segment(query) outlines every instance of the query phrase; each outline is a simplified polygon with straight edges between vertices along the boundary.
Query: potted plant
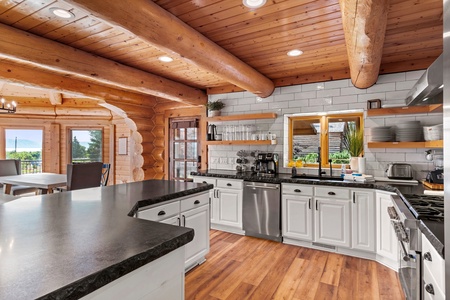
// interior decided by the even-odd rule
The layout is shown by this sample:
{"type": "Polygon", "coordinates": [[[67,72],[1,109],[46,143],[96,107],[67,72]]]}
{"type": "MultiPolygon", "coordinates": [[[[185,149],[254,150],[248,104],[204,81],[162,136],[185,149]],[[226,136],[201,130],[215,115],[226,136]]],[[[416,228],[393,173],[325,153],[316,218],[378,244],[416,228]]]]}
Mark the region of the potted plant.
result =
{"type": "Polygon", "coordinates": [[[220,114],[220,110],[224,108],[225,106],[225,104],[219,99],[220,100],[212,101],[207,101],[209,102],[205,105],[209,112],[209,116],[219,116],[220,114]]]}
{"type": "Polygon", "coordinates": [[[351,157],[350,162],[350,168],[353,170],[358,170],[358,157],[360,157],[364,150],[364,135],[363,130],[357,128],[355,123],[349,123],[344,133],[343,142],[344,146],[348,151],[351,157]]]}

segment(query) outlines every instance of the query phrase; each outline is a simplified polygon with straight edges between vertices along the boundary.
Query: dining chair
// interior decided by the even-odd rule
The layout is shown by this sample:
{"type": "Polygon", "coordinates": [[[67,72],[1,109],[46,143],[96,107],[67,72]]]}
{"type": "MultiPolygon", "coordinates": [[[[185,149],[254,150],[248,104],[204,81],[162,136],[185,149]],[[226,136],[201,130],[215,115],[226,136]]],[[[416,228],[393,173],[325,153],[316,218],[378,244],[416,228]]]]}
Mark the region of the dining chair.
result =
{"type": "MultiPolygon", "coordinates": [[[[20,160],[12,159],[3,159],[5,160],[0,160],[0,176],[5,176],[20,175],[21,173],[21,162],[20,160]]],[[[11,188],[11,195],[17,196],[26,194],[31,193],[37,194],[38,190],[37,188],[27,186],[17,185],[13,185],[11,188]]],[[[3,184],[0,183],[0,187],[3,187],[3,184]]]]}
{"type": "Polygon", "coordinates": [[[102,169],[101,180],[101,186],[106,186],[108,182],[109,176],[111,165],[112,164],[107,163],[103,163],[102,169]]]}
{"type": "Polygon", "coordinates": [[[68,191],[101,186],[102,172],[103,162],[92,162],[90,163],[68,164],[67,167],[67,189],[68,191]]]}

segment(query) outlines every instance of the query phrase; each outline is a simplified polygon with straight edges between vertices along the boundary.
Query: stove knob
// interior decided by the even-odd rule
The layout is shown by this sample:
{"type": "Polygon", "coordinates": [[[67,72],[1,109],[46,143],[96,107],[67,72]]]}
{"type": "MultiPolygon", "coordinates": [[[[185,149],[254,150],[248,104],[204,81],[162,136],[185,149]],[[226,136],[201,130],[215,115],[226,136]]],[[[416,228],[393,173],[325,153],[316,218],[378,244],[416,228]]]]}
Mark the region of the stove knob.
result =
{"type": "Polygon", "coordinates": [[[432,261],[432,257],[430,252],[426,252],[424,255],[424,260],[430,261],[431,262],[432,261]]]}
{"type": "Polygon", "coordinates": [[[434,295],[434,289],[432,284],[426,284],[425,287],[426,292],[427,292],[432,295],[434,295]]]}

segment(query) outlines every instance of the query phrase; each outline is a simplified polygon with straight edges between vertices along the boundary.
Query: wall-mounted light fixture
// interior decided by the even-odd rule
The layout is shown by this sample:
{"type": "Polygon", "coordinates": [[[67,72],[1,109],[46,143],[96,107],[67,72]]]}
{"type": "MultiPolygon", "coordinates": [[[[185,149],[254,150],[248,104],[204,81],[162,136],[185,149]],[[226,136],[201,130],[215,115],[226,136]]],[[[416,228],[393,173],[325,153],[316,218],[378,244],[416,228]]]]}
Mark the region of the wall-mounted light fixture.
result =
{"type": "Polygon", "coordinates": [[[17,105],[15,101],[13,101],[10,103],[6,102],[6,100],[2,97],[0,101],[1,102],[0,113],[15,113],[16,111],[16,107],[17,105]]]}

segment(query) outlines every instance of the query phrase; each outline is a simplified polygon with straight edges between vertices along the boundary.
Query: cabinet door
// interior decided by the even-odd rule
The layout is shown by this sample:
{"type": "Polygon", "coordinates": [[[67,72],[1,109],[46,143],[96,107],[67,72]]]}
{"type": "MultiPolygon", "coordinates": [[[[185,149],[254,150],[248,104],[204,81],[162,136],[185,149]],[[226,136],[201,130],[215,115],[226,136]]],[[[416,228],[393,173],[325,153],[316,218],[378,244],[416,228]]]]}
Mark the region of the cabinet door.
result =
{"type": "Polygon", "coordinates": [[[242,190],[235,190],[223,189],[219,188],[218,191],[218,224],[226,225],[235,227],[242,230],[242,190]]]}
{"type": "Polygon", "coordinates": [[[363,190],[351,190],[352,198],[352,247],[356,249],[375,252],[375,238],[376,234],[375,227],[375,208],[374,195],[373,191],[363,190]]]}
{"type": "Polygon", "coordinates": [[[350,200],[344,200],[320,198],[315,198],[315,241],[318,242],[330,245],[350,247],[350,200]]]}
{"type": "Polygon", "coordinates": [[[170,224],[171,225],[180,226],[181,222],[180,220],[180,216],[178,215],[171,217],[160,221],[160,223],[170,224]]]}
{"type": "Polygon", "coordinates": [[[200,259],[202,262],[205,256],[209,251],[209,205],[203,205],[203,206],[181,213],[182,223],[184,227],[193,228],[195,232],[194,238],[191,242],[186,245],[185,256],[185,263],[186,269],[198,263],[200,259]]]}
{"type": "Polygon", "coordinates": [[[313,236],[312,231],[312,197],[302,196],[286,195],[282,195],[282,232],[284,237],[303,240],[312,241],[313,236]]]}
{"type": "MultiPolygon", "coordinates": [[[[391,224],[390,218],[387,212],[387,207],[393,206],[391,197],[389,193],[376,192],[376,207],[377,205],[376,213],[377,219],[376,223],[377,229],[376,228],[377,236],[377,254],[387,258],[393,261],[398,261],[398,243],[395,232],[391,224]]],[[[390,267],[396,267],[395,265],[390,267]]]]}

